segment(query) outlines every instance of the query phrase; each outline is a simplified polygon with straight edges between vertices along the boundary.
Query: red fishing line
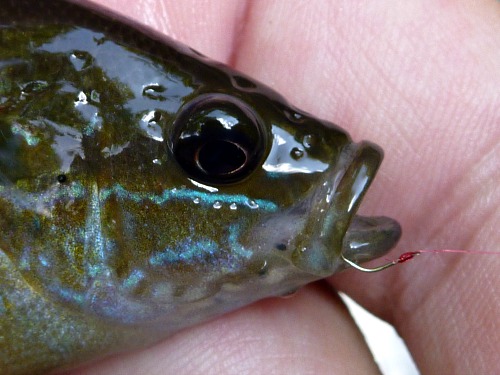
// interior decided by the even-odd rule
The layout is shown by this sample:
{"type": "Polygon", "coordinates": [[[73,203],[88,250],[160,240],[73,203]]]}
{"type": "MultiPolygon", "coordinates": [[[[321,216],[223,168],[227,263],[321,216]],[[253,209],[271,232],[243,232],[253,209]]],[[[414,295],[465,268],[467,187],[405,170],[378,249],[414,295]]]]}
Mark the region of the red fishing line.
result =
{"type": "Polygon", "coordinates": [[[417,255],[433,253],[433,254],[448,253],[476,254],[489,255],[496,255],[500,254],[500,252],[488,251],[474,251],[466,250],[444,249],[440,249],[436,250],[421,250],[406,252],[401,254],[398,258],[378,267],[370,268],[365,268],[350,260],[345,258],[343,254],[341,254],[342,259],[347,263],[353,267],[361,271],[366,272],[378,272],[398,264],[404,263],[416,257],[417,255]]]}
{"type": "Polygon", "coordinates": [[[428,253],[438,254],[443,253],[453,253],[474,254],[491,255],[500,254],[500,252],[488,251],[473,251],[467,250],[445,249],[441,249],[437,250],[420,250],[402,253],[395,262],[398,263],[403,263],[414,258],[417,255],[428,253]]]}

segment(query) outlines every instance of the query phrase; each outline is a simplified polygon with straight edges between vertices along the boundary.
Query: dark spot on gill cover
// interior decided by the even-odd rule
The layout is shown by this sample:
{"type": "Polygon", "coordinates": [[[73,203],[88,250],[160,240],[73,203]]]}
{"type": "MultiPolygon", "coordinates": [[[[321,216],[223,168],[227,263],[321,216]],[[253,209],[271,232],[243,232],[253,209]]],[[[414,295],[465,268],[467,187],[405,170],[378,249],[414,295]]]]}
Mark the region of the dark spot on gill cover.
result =
{"type": "Polygon", "coordinates": [[[280,244],[276,244],[276,246],[275,246],[277,250],[281,251],[285,251],[287,250],[287,246],[283,243],[278,243],[280,244]]]}

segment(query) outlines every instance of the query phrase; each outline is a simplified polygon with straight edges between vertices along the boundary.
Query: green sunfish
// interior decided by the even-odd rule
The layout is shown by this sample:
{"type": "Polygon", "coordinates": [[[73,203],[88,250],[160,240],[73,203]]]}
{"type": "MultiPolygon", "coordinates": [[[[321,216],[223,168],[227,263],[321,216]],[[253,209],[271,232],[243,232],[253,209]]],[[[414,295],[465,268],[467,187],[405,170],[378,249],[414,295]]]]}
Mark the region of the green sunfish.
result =
{"type": "Polygon", "coordinates": [[[215,317],[266,297],[284,295],[312,281],[324,278],[346,267],[339,254],[359,263],[382,256],[398,241],[401,232],[398,223],[391,218],[354,215],[382,160],[382,149],[368,142],[353,143],[345,131],[295,108],[270,88],[189,48],[123,18],[63,1],[2,0],[0,8],[0,374],[35,374],[70,367],[114,353],[150,345],[183,328],[215,317]]]}

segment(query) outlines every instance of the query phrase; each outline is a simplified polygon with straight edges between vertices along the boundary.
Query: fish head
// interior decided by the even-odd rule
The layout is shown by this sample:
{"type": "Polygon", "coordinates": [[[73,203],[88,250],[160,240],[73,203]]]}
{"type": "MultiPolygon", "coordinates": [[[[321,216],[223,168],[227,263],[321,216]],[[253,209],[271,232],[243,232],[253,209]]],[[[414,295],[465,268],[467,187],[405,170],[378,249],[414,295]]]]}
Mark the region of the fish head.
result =
{"type": "Polygon", "coordinates": [[[383,151],[376,145],[366,141],[354,143],[346,132],[334,124],[318,119],[291,106],[276,93],[239,75],[232,83],[240,89],[238,96],[215,93],[205,94],[184,105],[170,128],[174,131],[168,136],[170,152],[191,180],[217,189],[229,197],[235,194],[254,201],[266,202],[268,210],[256,210],[258,219],[250,221],[251,225],[240,232],[239,241],[249,248],[256,249],[265,257],[272,257],[274,252],[285,258],[299,270],[318,276],[328,275],[343,267],[340,253],[357,262],[370,260],[382,255],[395,245],[400,236],[400,228],[397,222],[385,217],[365,218],[355,214],[382,161],[383,151]]]}

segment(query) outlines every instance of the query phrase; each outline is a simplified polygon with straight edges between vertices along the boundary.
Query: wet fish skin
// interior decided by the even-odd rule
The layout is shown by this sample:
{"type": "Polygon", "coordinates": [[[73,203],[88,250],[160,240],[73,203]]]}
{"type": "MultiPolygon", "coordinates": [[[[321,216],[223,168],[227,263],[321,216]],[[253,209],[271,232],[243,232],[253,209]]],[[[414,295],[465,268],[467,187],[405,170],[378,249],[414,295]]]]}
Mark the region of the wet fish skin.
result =
{"type": "Polygon", "coordinates": [[[1,374],[32,374],[70,367],[111,354],[151,344],[179,330],[266,297],[284,295],[309,282],[325,277],[343,268],[340,251],[357,262],[375,258],[389,250],[401,236],[398,223],[388,218],[361,218],[354,215],[382,159],[382,150],[369,142],[353,143],[344,130],[292,107],[280,95],[255,80],[207,58],[192,49],[114,15],[62,1],[1,0],[0,15],[0,366],[1,374]],[[236,155],[223,166],[199,159],[196,151],[190,164],[190,143],[184,143],[183,135],[201,133],[196,115],[218,121],[214,131],[225,136],[237,128],[231,121],[241,119],[246,123],[229,142],[215,142],[224,152],[236,155]],[[238,159],[245,160],[241,168],[231,168],[238,159]]]}

